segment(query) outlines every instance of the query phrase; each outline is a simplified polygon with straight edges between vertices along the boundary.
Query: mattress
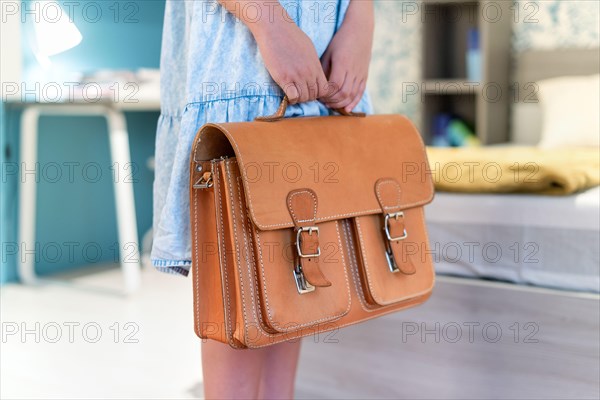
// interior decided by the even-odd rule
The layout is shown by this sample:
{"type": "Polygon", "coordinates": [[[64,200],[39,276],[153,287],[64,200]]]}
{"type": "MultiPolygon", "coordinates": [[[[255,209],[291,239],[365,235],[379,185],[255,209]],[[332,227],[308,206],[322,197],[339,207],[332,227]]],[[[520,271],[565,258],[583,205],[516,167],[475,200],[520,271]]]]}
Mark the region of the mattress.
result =
{"type": "Polygon", "coordinates": [[[539,286],[600,293],[600,186],[577,194],[566,196],[550,196],[513,194],[475,194],[437,193],[433,202],[426,209],[432,255],[438,273],[471,277],[495,279],[539,286]]]}

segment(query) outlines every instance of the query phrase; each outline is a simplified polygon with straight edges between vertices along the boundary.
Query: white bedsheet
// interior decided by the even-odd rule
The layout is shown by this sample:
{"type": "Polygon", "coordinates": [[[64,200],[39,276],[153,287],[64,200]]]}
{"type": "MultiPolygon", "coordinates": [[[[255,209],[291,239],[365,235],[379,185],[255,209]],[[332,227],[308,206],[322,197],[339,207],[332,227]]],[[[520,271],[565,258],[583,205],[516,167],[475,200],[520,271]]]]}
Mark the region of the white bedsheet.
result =
{"type": "Polygon", "coordinates": [[[578,194],[558,197],[551,196],[437,193],[433,202],[426,210],[430,239],[438,273],[506,280],[519,283],[575,290],[600,292],[600,186],[578,194]]]}

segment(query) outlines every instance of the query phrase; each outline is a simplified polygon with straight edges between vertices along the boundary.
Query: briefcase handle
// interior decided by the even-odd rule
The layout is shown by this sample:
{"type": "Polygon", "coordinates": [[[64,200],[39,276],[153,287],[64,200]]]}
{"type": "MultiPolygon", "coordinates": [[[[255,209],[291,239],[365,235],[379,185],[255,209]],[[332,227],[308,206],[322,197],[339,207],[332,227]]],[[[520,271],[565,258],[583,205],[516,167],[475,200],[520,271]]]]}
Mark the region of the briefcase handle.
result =
{"type": "MultiPolygon", "coordinates": [[[[284,118],[287,107],[289,104],[289,100],[286,94],[283,99],[279,107],[274,114],[266,116],[259,116],[255,118],[255,121],[274,122],[280,120],[284,118]]],[[[337,108],[333,110],[344,116],[364,117],[367,115],[362,112],[348,112],[341,108],[337,108]]]]}

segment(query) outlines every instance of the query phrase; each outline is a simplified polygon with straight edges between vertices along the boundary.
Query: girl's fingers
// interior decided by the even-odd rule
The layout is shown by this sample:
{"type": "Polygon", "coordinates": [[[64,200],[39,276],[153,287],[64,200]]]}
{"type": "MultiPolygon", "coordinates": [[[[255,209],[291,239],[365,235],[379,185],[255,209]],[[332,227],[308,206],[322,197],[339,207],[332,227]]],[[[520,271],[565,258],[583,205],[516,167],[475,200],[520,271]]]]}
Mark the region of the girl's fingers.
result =
{"type": "Polygon", "coordinates": [[[329,93],[329,85],[324,73],[317,78],[317,84],[318,92],[315,99],[319,99],[325,96],[329,93]]]}
{"type": "Polygon", "coordinates": [[[327,82],[326,76],[322,68],[318,68],[316,72],[316,76],[314,86],[315,84],[315,90],[311,98],[311,100],[315,100],[321,97],[326,90],[326,86],[327,82]]]}
{"type": "Polygon", "coordinates": [[[346,112],[350,112],[357,106],[360,101],[361,100],[366,88],[366,83],[363,79],[358,87],[358,90],[353,100],[345,109],[346,112]]]}
{"type": "Polygon", "coordinates": [[[330,53],[326,51],[324,55],[322,56],[321,61],[322,68],[323,72],[323,75],[326,77],[330,75],[331,71],[331,57],[330,53]]]}
{"type": "Polygon", "coordinates": [[[298,103],[303,103],[309,101],[310,97],[310,83],[305,81],[298,85],[299,89],[299,98],[298,103]]]}
{"type": "Polygon", "coordinates": [[[323,90],[320,94],[319,99],[322,102],[327,105],[333,101],[334,97],[339,90],[339,84],[330,80],[328,80],[324,85],[323,90]]]}
{"type": "Polygon", "coordinates": [[[337,100],[333,108],[344,108],[350,104],[353,99],[351,95],[355,90],[354,88],[356,84],[356,79],[353,77],[347,76],[344,84],[336,96],[337,100]]]}
{"type": "Polygon", "coordinates": [[[343,91],[347,80],[347,73],[345,70],[338,68],[334,65],[332,65],[332,71],[329,77],[329,86],[330,84],[329,92],[323,100],[327,104],[336,104],[343,99],[344,95],[343,91]]]}
{"type": "Polygon", "coordinates": [[[359,91],[361,82],[360,78],[356,77],[354,81],[353,87],[350,94],[348,98],[348,103],[344,107],[347,111],[351,111],[351,109],[347,110],[352,104],[356,98],[357,95],[359,91]]]}
{"type": "Polygon", "coordinates": [[[307,85],[309,90],[308,95],[308,100],[306,101],[312,101],[317,99],[319,94],[320,89],[319,88],[319,81],[317,77],[313,82],[308,82],[307,85]]]}
{"type": "Polygon", "coordinates": [[[290,83],[285,85],[284,85],[283,89],[289,100],[290,104],[294,104],[299,102],[300,98],[300,94],[299,89],[296,83],[290,83]]]}

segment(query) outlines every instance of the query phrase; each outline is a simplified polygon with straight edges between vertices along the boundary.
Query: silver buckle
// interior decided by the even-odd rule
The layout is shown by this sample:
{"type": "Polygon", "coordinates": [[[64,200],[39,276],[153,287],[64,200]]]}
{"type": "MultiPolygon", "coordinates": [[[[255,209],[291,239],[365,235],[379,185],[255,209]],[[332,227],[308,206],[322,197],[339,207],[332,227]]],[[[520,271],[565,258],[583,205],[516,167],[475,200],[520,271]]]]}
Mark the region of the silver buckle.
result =
{"type": "Polygon", "coordinates": [[[320,246],[317,247],[316,253],[310,254],[303,254],[301,248],[301,233],[306,230],[311,236],[314,230],[318,236],[319,232],[319,228],[315,226],[310,226],[308,227],[300,227],[296,228],[296,245],[298,256],[302,258],[310,258],[319,257],[321,253],[320,246]]]}
{"type": "Polygon", "coordinates": [[[392,237],[390,232],[389,229],[389,219],[392,218],[396,219],[396,220],[400,217],[404,218],[404,213],[400,211],[400,212],[393,213],[389,213],[385,215],[384,224],[384,229],[386,236],[389,241],[394,241],[403,240],[407,238],[407,232],[405,228],[403,234],[404,235],[397,237],[392,237]]]}
{"type": "Polygon", "coordinates": [[[386,258],[390,272],[395,273],[399,272],[400,271],[398,267],[395,262],[394,258],[389,242],[385,244],[387,248],[385,252],[386,258]]]}
{"type": "Polygon", "coordinates": [[[293,270],[293,274],[297,289],[299,294],[303,294],[311,292],[315,290],[315,287],[308,282],[305,277],[303,273],[302,268],[299,263],[293,270]]]}

